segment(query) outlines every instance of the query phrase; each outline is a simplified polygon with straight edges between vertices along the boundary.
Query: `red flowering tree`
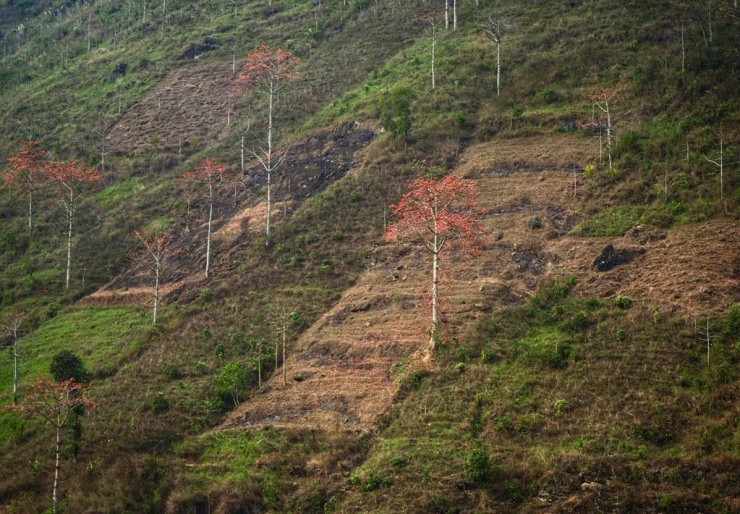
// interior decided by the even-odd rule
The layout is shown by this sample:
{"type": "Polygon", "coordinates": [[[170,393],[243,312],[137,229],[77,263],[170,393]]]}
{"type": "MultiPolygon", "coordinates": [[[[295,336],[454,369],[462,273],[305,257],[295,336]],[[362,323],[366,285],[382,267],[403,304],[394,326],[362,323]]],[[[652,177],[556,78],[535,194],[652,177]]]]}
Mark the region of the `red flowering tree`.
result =
{"type": "Polygon", "coordinates": [[[32,386],[22,405],[5,405],[5,409],[23,412],[33,417],[38,417],[56,430],[55,448],[55,467],[52,502],[53,512],[57,514],[59,510],[58,493],[61,467],[62,447],[62,431],[67,425],[73,414],[81,408],[97,408],[96,404],[85,396],[92,386],[78,383],[73,379],[66,380],[58,383],[46,378],[38,378],[32,386]]]}
{"type": "Polygon", "coordinates": [[[392,213],[400,219],[388,227],[385,237],[387,242],[404,240],[421,244],[432,256],[431,313],[431,334],[429,349],[434,350],[436,346],[440,315],[439,277],[440,273],[440,260],[452,252],[456,252],[460,255],[468,256],[478,253],[483,245],[482,236],[485,232],[480,222],[480,218],[485,212],[477,209],[476,190],[474,181],[458,179],[454,176],[449,175],[439,179],[416,179],[409,186],[409,191],[404,195],[399,203],[391,206],[392,213]]]}
{"type": "Polygon", "coordinates": [[[196,184],[200,187],[205,188],[205,196],[209,205],[209,211],[207,227],[206,261],[205,274],[206,280],[209,275],[211,251],[211,233],[212,225],[214,196],[216,188],[223,183],[224,179],[229,168],[228,164],[220,164],[207,158],[202,164],[191,171],[184,172],[181,177],[182,181],[196,184]]]}
{"type": "Polygon", "coordinates": [[[160,300],[159,292],[162,275],[168,259],[179,253],[179,249],[175,248],[170,237],[163,235],[156,235],[145,229],[139,231],[134,231],[135,236],[140,240],[146,252],[145,256],[148,266],[155,276],[153,319],[153,323],[156,324],[158,320],[158,312],[160,300]]]}
{"type": "Polygon", "coordinates": [[[65,288],[69,288],[71,276],[73,232],[75,218],[79,210],[82,201],[87,191],[87,187],[90,183],[98,181],[101,177],[99,171],[86,169],[83,164],[76,162],[69,163],[57,162],[51,162],[43,169],[50,182],[56,189],[64,210],[65,224],[68,228],[66,283],[65,288]]]}
{"type": "Polygon", "coordinates": [[[34,194],[42,184],[49,178],[44,172],[47,152],[41,149],[38,141],[24,141],[22,143],[22,149],[8,158],[10,167],[1,175],[5,186],[19,194],[28,195],[28,228],[30,232],[33,228],[34,194]]]}
{"type": "Polygon", "coordinates": [[[290,52],[282,49],[273,51],[267,45],[260,45],[248,55],[247,61],[243,66],[241,72],[235,81],[235,86],[250,90],[259,90],[268,96],[268,121],[266,147],[260,147],[260,152],[254,152],[255,157],[259,160],[267,174],[267,203],[266,244],[270,244],[271,228],[272,193],[271,189],[272,181],[272,173],[280,166],[287,155],[286,151],[279,158],[274,153],[274,114],[276,109],[275,102],[278,93],[284,86],[299,77],[296,69],[301,61],[290,52]]]}

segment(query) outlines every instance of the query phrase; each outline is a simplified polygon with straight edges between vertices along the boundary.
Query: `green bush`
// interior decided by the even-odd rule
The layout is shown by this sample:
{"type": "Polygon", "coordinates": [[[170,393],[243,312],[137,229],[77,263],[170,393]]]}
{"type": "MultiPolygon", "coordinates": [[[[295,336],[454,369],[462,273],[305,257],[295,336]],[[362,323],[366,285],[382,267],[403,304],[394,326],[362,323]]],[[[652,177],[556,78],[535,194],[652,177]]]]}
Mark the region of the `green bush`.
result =
{"type": "Polygon", "coordinates": [[[164,413],[168,410],[170,406],[169,401],[166,397],[163,392],[159,392],[155,397],[151,405],[151,409],[153,413],[158,414],[164,413]]]}
{"type": "Polygon", "coordinates": [[[613,302],[615,306],[621,309],[626,309],[630,308],[632,304],[632,300],[628,297],[624,295],[619,294],[614,298],[613,302]]]}
{"type": "Polygon", "coordinates": [[[92,377],[90,372],[86,369],[81,359],[71,351],[65,350],[55,354],[50,364],[49,370],[55,381],[62,382],[73,378],[76,382],[85,384],[89,383],[92,377]]]}
{"type": "Polygon", "coordinates": [[[481,485],[490,480],[492,472],[492,468],[489,455],[483,449],[475,448],[467,455],[463,464],[463,469],[466,479],[473,484],[481,485]]]}

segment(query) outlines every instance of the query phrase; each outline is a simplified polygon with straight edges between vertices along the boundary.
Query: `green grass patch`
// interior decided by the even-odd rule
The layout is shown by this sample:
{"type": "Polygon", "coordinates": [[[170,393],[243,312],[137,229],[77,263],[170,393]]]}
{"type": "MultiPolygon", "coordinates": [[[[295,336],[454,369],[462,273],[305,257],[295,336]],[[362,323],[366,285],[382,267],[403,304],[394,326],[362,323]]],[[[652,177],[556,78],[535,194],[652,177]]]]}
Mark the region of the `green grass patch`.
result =
{"type": "Polygon", "coordinates": [[[138,195],[144,191],[146,187],[140,178],[132,178],[115,183],[96,194],[94,198],[100,208],[108,208],[138,195]]]}

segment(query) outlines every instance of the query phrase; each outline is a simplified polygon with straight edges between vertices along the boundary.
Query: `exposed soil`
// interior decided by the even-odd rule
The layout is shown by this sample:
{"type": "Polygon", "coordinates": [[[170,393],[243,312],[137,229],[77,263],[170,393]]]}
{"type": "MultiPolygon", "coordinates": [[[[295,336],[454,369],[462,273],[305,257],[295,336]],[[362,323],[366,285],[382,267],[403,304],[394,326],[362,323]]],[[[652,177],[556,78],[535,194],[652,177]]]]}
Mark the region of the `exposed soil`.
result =
{"type": "Polygon", "coordinates": [[[219,63],[199,64],[175,70],[159,85],[139,102],[128,109],[118,123],[111,128],[107,137],[112,151],[129,154],[141,152],[151,147],[151,136],[159,137],[161,147],[175,149],[193,142],[211,143],[227,136],[234,127],[227,125],[227,114],[235,99],[227,94],[228,87],[233,78],[230,65],[219,63]]]}
{"type": "MultiPolygon", "coordinates": [[[[663,309],[693,314],[722,311],[739,299],[740,233],[732,220],[719,220],[662,233],[635,230],[616,238],[582,238],[565,235],[580,217],[577,191],[582,178],[576,165],[588,157],[583,140],[573,137],[503,139],[470,147],[462,154],[455,174],[476,180],[480,205],[488,212],[483,222],[490,235],[488,249],[472,261],[459,255],[442,264],[445,332],[463,334],[485,311],[526,301],[542,281],[574,274],[579,278],[574,294],[608,299],[620,293],[663,309]],[[593,269],[594,260],[609,243],[632,254],[633,259],[603,273],[593,269]]],[[[398,392],[397,378],[410,366],[424,367],[424,351],[429,339],[425,297],[431,277],[429,258],[421,248],[381,245],[370,255],[370,268],[345,295],[292,345],[287,363],[287,385],[283,385],[282,370],[278,370],[252,398],[241,404],[223,424],[222,429],[270,424],[306,428],[373,430],[398,392]]],[[[372,139],[373,133],[351,124],[305,138],[292,152],[296,156],[276,181],[277,217],[290,215],[303,200],[344,175],[352,166],[357,153],[372,139]]],[[[265,178],[256,172],[236,199],[225,191],[219,197],[214,238],[214,275],[228,274],[240,248],[262,229],[265,203],[259,192],[265,178]]],[[[185,251],[167,291],[181,299],[202,287],[204,226],[194,228],[179,242],[185,251]]],[[[122,300],[148,301],[145,287],[151,280],[141,262],[85,301],[105,302],[122,300]]]]}
{"type": "MultiPolygon", "coordinates": [[[[335,181],[343,177],[355,164],[359,154],[375,137],[374,129],[355,123],[349,123],[336,127],[314,132],[292,145],[284,164],[273,176],[273,223],[277,224],[290,215],[307,199],[319,193],[335,181]]],[[[212,281],[226,277],[239,262],[238,252],[264,232],[266,217],[265,185],[266,179],[264,170],[257,163],[251,163],[243,178],[236,183],[227,184],[215,195],[212,240],[212,281]]],[[[176,221],[176,245],[181,252],[167,264],[162,289],[172,296],[179,296],[183,290],[195,291],[204,285],[205,249],[207,225],[203,215],[208,211],[204,199],[196,197],[191,203],[189,211],[176,221]]],[[[112,302],[151,303],[151,295],[142,294],[142,288],[152,287],[152,275],[142,253],[126,271],[95,293],[82,300],[83,303],[108,303],[112,302]]]]}
{"type": "MultiPolygon", "coordinates": [[[[690,313],[720,311],[738,299],[740,233],[731,221],[716,221],[672,231],[664,238],[629,236],[618,238],[577,238],[564,235],[579,217],[579,204],[574,195],[574,180],[582,181],[575,164],[585,160],[586,152],[580,138],[557,137],[500,141],[473,146],[464,153],[455,174],[477,180],[480,204],[489,212],[484,222],[492,237],[488,249],[476,260],[454,259],[443,266],[446,328],[462,334],[485,311],[525,301],[536,289],[540,281],[574,274],[580,278],[574,293],[608,299],[620,293],[662,308],[690,313]],[[607,244],[629,249],[635,258],[606,272],[593,271],[593,262],[607,244]]],[[[372,266],[340,301],[298,340],[287,363],[288,386],[283,386],[280,371],[224,422],[222,429],[267,424],[286,426],[372,430],[397,393],[392,367],[406,357],[420,367],[427,342],[425,294],[431,277],[429,258],[421,249],[387,246],[376,249],[372,266]]]]}

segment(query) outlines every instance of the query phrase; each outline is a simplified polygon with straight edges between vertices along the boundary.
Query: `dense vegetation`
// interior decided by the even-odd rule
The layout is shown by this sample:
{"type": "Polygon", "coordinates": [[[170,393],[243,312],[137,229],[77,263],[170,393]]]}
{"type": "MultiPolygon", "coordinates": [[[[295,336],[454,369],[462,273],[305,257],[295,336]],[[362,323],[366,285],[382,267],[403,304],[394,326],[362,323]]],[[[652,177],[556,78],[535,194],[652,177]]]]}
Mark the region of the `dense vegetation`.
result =
{"type": "MultiPolygon", "coordinates": [[[[25,197],[0,188],[0,327],[21,312],[21,389],[37,375],[52,376],[51,362],[65,350],[80,356],[91,378],[98,410],[85,413],[65,453],[62,512],[296,512],[474,512],[478,511],[731,512],[738,508],[740,452],[740,309],[732,303],[690,315],[624,296],[594,297],[576,292],[581,276],[541,280],[532,298],[479,316],[459,338],[443,346],[431,371],[402,359],[389,372],[398,383],[397,399],[372,433],[286,428],[217,431],[212,429],[258,388],[257,365],[267,377],[276,367],[273,343],[284,311],[284,328],[294,340],[332,307],[369,267],[385,230],[387,211],[419,171],[418,161],[450,172],[470,145],[501,139],[573,135],[594,150],[592,158],[575,166],[582,183],[574,237],[618,236],[638,225],[666,231],[717,220],[738,221],[740,193],[737,152],[740,122],[740,13],[732,1],[461,1],[458,31],[436,24],[435,89],[431,90],[431,27],[420,15],[445,8],[441,1],[354,0],[190,1],[25,2],[1,0],[3,57],[0,63],[0,168],[25,140],[38,140],[54,160],[79,161],[102,172],[102,181],[81,206],[71,287],[65,290],[66,234],[58,200],[49,189],[39,190],[35,228],[27,230],[25,197]],[[264,200],[264,179],[255,161],[239,167],[242,134],[251,150],[265,140],[266,98],[257,94],[229,97],[232,70],[259,44],[285,48],[301,59],[301,77],[279,94],[277,145],[293,149],[278,179],[281,217],[267,246],[259,228],[246,230],[231,244],[217,243],[212,278],[202,279],[205,202],[176,179],[208,157],[231,165],[238,180],[216,194],[217,225],[264,200]],[[151,285],[132,231],[143,228],[168,233],[182,250],[173,260],[168,280],[199,276],[170,295],[154,327],[148,301],[85,297],[112,281],[120,291],[151,285]],[[501,95],[496,94],[496,46],[481,32],[490,17],[510,22],[503,42],[501,95]],[[607,149],[605,121],[592,99],[607,88],[616,92],[610,105],[614,140],[607,149]],[[174,98],[169,93],[201,83],[207,93],[174,98]]],[[[51,436],[38,421],[8,410],[0,415],[1,476],[0,503],[7,512],[39,512],[50,507],[51,436]]],[[[0,404],[12,403],[12,332],[0,334],[0,404]]]]}

